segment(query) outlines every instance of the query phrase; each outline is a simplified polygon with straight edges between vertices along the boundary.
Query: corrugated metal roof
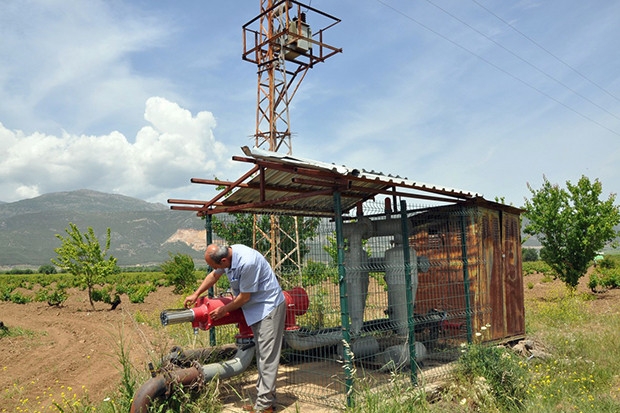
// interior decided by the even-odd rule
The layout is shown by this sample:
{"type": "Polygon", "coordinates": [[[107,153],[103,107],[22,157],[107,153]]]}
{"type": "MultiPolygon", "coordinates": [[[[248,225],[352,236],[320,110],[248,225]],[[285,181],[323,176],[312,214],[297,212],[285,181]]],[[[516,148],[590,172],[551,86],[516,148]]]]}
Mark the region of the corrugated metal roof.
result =
{"type": "Polygon", "coordinates": [[[171,204],[180,204],[185,206],[172,206],[172,209],[194,210],[201,214],[210,214],[226,212],[271,213],[312,216],[334,216],[334,192],[340,192],[342,211],[347,212],[362,202],[381,194],[401,198],[403,197],[445,202],[453,202],[482,197],[476,193],[437,185],[433,185],[372,171],[347,167],[253,148],[243,147],[242,150],[247,157],[233,157],[234,160],[250,163],[255,165],[250,171],[234,182],[228,182],[192,179],[192,182],[206,183],[216,185],[223,185],[227,188],[210,201],[168,200],[171,204]]]}

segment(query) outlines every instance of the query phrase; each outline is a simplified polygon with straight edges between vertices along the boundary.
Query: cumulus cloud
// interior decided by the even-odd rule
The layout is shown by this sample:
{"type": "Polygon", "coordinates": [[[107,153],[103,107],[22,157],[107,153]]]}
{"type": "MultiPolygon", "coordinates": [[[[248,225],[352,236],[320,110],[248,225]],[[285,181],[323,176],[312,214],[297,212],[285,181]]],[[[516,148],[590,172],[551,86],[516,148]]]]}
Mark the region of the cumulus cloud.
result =
{"type": "Polygon", "coordinates": [[[0,191],[3,201],[9,202],[50,192],[86,188],[161,201],[168,192],[187,185],[191,176],[211,177],[226,169],[227,164],[224,160],[227,150],[223,144],[216,140],[213,130],[216,126],[216,120],[210,112],[202,111],[193,116],[189,111],[162,97],[151,97],[146,102],[144,117],[148,124],[140,129],[132,141],[117,131],[102,136],[74,135],[67,133],[57,136],[40,133],[25,134],[18,130],[10,130],[0,123],[0,191]]]}

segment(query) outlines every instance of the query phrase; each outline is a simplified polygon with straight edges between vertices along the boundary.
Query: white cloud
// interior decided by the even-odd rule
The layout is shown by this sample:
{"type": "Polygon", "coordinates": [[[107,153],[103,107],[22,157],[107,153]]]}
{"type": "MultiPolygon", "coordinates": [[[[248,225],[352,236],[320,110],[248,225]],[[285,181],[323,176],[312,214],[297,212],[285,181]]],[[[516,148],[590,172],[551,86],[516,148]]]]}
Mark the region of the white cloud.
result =
{"type": "Polygon", "coordinates": [[[225,162],[226,146],[216,140],[213,130],[216,126],[216,120],[210,112],[200,112],[195,116],[177,104],[160,97],[152,97],[147,100],[144,117],[149,124],[138,131],[133,144],[120,131],[98,136],[74,135],[67,133],[57,136],[38,133],[27,135],[20,131],[12,131],[0,124],[0,135],[2,142],[0,149],[0,192],[6,202],[51,192],[85,188],[116,193],[164,202],[167,195],[188,186],[190,176],[211,177],[218,171],[225,174],[229,164],[225,162]]]}
{"type": "Polygon", "coordinates": [[[0,72],[0,113],[9,127],[24,129],[29,133],[38,130],[55,130],[86,131],[105,123],[115,123],[115,128],[126,126],[129,110],[141,105],[148,96],[158,93],[170,94],[170,81],[137,74],[134,68],[135,54],[164,46],[171,31],[164,21],[156,20],[143,12],[139,13],[129,5],[118,2],[111,3],[99,0],[86,2],[53,0],[31,4],[20,1],[0,5],[0,59],[3,63],[0,72]]]}

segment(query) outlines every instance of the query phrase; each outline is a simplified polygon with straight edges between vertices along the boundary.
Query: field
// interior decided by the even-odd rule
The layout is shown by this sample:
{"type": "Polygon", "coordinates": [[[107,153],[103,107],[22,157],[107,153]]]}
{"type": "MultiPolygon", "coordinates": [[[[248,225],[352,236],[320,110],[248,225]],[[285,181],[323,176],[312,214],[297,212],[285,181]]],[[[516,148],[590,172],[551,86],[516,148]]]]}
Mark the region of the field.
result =
{"type": "MultiPolygon", "coordinates": [[[[22,305],[0,300],[0,320],[6,329],[4,334],[0,334],[0,343],[3,349],[0,353],[0,412],[37,412],[58,411],[75,412],[90,411],[77,406],[97,406],[114,397],[123,376],[120,352],[126,351],[131,365],[135,367],[135,374],[141,377],[138,386],[149,378],[146,364],[160,360],[178,341],[159,323],[159,314],[164,309],[181,308],[184,296],[173,294],[173,287],[161,287],[150,293],[142,303],[131,303],[127,296],[123,296],[121,303],[115,310],[110,310],[110,304],[95,303],[95,310],[91,309],[86,291],[73,288],[68,290],[68,298],[61,307],[53,307],[44,302],[29,302],[22,305]]],[[[222,399],[223,411],[240,413],[243,402],[235,393],[222,399]]],[[[281,411],[305,411],[304,404],[283,398],[279,400],[281,411]]],[[[192,326],[184,325],[172,327],[174,333],[187,335],[179,341],[192,341],[192,326]]],[[[196,347],[207,347],[208,333],[201,331],[197,337],[196,347]]],[[[312,410],[318,413],[325,411],[313,406],[312,410]]],[[[32,291],[23,290],[24,295],[33,295],[32,291]]],[[[253,379],[249,377],[248,388],[253,379]]]]}
{"type": "MultiPolygon", "coordinates": [[[[0,412],[87,411],[71,408],[71,404],[99,406],[118,391],[123,373],[120,361],[123,350],[142,381],[148,378],[147,363],[157,359],[170,350],[174,340],[158,324],[160,310],[171,308],[180,308],[183,297],[172,293],[172,287],[160,287],[145,298],[144,303],[130,303],[126,296],[115,310],[109,310],[110,306],[102,303],[95,303],[95,310],[91,309],[86,292],[75,289],[69,290],[69,297],[62,307],[52,307],[42,301],[19,304],[4,301],[0,303],[0,320],[7,330],[0,336],[1,351],[0,356],[0,412]],[[54,402],[64,409],[54,408],[54,402]]],[[[566,293],[560,281],[554,281],[542,274],[536,273],[525,276],[526,307],[528,314],[544,312],[544,306],[566,293]]],[[[620,289],[614,289],[594,295],[583,302],[592,322],[598,317],[613,317],[617,320],[620,315],[620,289]]],[[[288,412],[304,411],[325,412],[330,410],[285,399],[279,411],[288,412]]],[[[238,412],[241,401],[233,394],[223,398],[223,411],[238,412]]],[[[616,400],[620,391],[620,377],[616,374],[611,380],[610,400],[616,400]]],[[[540,326],[528,320],[528,333],[535,330],[534,339],[544,341],[546,337],[540,326]]],[[[588,324],[588,320],[580,320],[576,332],[583,333],[597,324],[588,324]]],[[[577,293],[589,295],[588,286],[580,285],[577,293]]],[[[599,332],[594,330],[589,333],[595,338],[599,332]]],[[[553,351],[552,347],[543,345],[546,351],[553,351]]],[[[201,341],[208,335],[201,331],[201,341]]],[[[617,341],[617,336],[609,339],[617,341]]]]}

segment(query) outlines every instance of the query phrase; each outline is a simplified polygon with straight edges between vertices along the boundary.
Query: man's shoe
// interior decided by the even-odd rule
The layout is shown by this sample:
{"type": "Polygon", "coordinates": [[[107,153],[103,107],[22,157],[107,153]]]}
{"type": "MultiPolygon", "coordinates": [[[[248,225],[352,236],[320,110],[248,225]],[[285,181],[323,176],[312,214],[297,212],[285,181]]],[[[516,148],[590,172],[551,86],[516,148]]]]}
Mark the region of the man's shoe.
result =
{"type": "Polygon", "coordinates": [[[244,405],[242,408],[243,411],[251,413],[271,413],[275,412],[275,407],[271,406],[263,409],[255,409],[253,405],[244,405]]]}

